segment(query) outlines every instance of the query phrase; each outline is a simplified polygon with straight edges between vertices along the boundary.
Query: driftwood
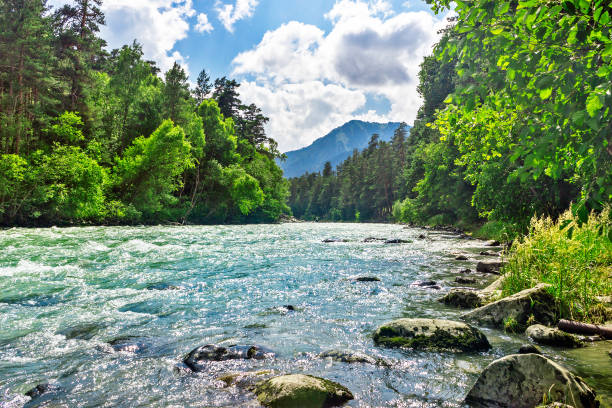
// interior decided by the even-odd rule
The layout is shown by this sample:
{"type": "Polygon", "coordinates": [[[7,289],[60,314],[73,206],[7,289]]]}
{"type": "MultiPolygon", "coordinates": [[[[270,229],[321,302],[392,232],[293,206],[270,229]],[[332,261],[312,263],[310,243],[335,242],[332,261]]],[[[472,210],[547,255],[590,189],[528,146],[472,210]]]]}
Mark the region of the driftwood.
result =
{"type": "Polygon", "coordinates": [[[608,339],[612,339],[612,328],[603,327],[596,325],[592,324],[588,324],[575,321],[565,320],[561,319],[558,323],[557,327],[561,330],[570,333],[589,335],[598,335],[604,338],[608,339]]]}

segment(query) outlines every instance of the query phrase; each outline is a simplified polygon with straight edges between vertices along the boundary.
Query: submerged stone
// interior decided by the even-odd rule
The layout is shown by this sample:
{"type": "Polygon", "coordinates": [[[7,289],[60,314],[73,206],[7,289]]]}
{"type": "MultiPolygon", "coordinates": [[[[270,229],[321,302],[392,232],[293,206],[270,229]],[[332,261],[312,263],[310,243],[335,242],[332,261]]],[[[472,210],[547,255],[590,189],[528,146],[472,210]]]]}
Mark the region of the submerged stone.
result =
{"type": "Polygon", "coordinates": [[[491,348],[486,336],[476,328],[464,323],[440,319],[402,318],[384,324],[377,329],[373,336],[375,344],[390,347],[404,347],[422,350],[463,352],[468,351],[478,351],[487,350],[491,348]]]}
{"type": "MultiPolygon", "coordinates": [[[[481,324],[498,328],[502,328],[507,320],[512,319],[520,326],[524,328],[532,316],[535,322],[551,325],[555,323],[555,302],[554,298],[548,291],[550,285],[542,283],[533,288],[522,291],[510,296],[485,305],[465,314],[462,316],[465,320],[481,324]]],[[[498,284],[497,280],[494,284],[498,284]]]]}
{"type": "Polygon", "coordinates": [[[477,280],[475,278],[465,277],[456,277],[455,280],[456,283],[465,284],[473,284],[477,283],[477,280]]]}
{"type": "Polygon", "coordinates": [[[276,374],[271,370],[263,370],[261,371],[239,372],[235,373],[231,373],[225,374],[217,378],[217,380],[222,381],[226,387],[233,386],[241,388],[248,388],[253,387],[257,383],[270,377],[276,374]]]}
{"type": "Polygon", "coordinates": [[[380,282],[381,280],[377,277],[364,276],[362,277],[358,277],[354,278],[355,281],[360,282],[380,282]]]}
{"type": "Polygon", "coordinates": [[[89,340],[93,338],[99,331],[106,326],[101,324],[95,323],[86,323],[66,328],[58,331],[57,334],[64,335],[67,340],[74,339],[85,340],[89,340]]]}
{"type": "Polygon", "coordinates": [[[457,255],[455,258],[455,260],[463,261],[467,261],[468,259],[468,257],[464,255],[457,255]]]}
{"type": "Polygon", "coordinates": [[[24,394],[32,399],[33,399],[37,398],[43,395],[51,392],[55,392],[60,390],[60,387],[47,383],[42,383],[37,385],[33,388],[29,390],[24,394]]]}
{"type": "Polygon", "coordinates": [[[377,360],[365,354],[361,353],[343,350],[330,350],[322,353],[317,356],[320,358],[330,358],[335,361],[347,363],[363,363],[376,364],[377,360]]]}
{"type": "Polygon", "coordinates": [[[275,377],[260,383],[255,387],[255,393],[260,403],[265,407],[278,408],[319,408],[339,406],[354,398],[353,394],[345,387],[335,382],[321,378],[308,375],[298,374],[292,374],[275,377]]]}
{"type": "Polygon", "coordinates": [[[206,363],[212,361],[220,361],[240,359],[254,359],[259,360],[274,357],[274,352],[266,348],[255,345],[240,345],[222,346],[211,344],[199,347],[191,351],[184,359],[184,363],[194,371],[203,371],[207,368],[206,363]]]}
{"type": "Polygon", "coordinates": [[[551,346],[576,348],[584,345],[577,336],[562,331],[556,328],[547,327],[539,324],[528,326],[525,334],[536,343],[551,346]]]}
{"type": "Polygon", "coordinates": [[[521,408],[532,408],[537,406],[543,401],[543,397],[547,396],[548,401],[569,402],[574,408],[592,408],[600,406],[595,398],[596,394],[582,379],[573,375],[566,369],[545,357],[537,354],[514,354],[494,361],[487,366],[467,395],[465,402],[471,406],[478,407],[521,408]]]}
{"type": "Polygon", "coordinates": [[[386,244],[396,244],[411,243],[411,241],[402,239],[389,239],[383,242],[386,244]]]}
{"type": "Polygon", "coordinates": [[[387,238],[386,238],[368,237],[364,239],[363,242],[366,243],[381,241],[383,242],[387,241],[387,238]]]}

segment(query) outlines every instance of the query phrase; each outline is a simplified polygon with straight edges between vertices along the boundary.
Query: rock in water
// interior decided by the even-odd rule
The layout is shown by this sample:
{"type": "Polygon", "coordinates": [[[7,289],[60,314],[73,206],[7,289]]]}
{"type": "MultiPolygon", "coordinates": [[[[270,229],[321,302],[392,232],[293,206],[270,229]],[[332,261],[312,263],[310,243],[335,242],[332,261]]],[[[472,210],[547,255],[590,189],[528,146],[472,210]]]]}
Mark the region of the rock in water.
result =
{"type": "Polygon", "coordinates": [[[330,358],[335,361],[347,363],[363,363],[376,364],[377,360],[365,354],[356,352],[340,350],[330,350],[322,353],[317,357],[324,358],[330,358]]]}
{"type": "Polygon", "coordinates": [[[455,278],[455,282],[457,283],[464,284],[473,284],[477,283],[477,280],[474,278],[466,277],[462,277],[460,276],[455,278]]]}
{"type": "Polygon", "coordinates": [[[533,288],[522,291],[513,295],[485,305],[465,314],[462,316],[465,320],[493,327],[502,328],[506,319],[512,318],[521,326],[525,326],[529,318],[533,315],[536,322],[544,324],[551,325],[555,323],[555,306],[554,297],[546,291],[551,285],[541,283],[533,288]]]}
{"type": "Polygon", "coordinates": [[[335,382],[321,378],[308,375],[297,374],[275,377],[260,383],[255,387],[255,393],[260,403],[265,407],[278,408],[319,408],[339,406],[354,398],[351,392],[345,387],[335,382]]]}
{"type": "Polygon", "coordinates": [[[270,350],[260,346],[252,345],[232,345],[227,347],[216,345],[205,345],[192,350],[187,357],[183,360],[186,365],[194,371],[203,371],[206,369],[205,362],[214,361],[220,361],[240,359],[261,359],[274,357],[274,353],[270,350]]]}
{"type": "Polygon", "coordinates": [[[360,282],[378,282],[382,281],[379,279],[381,278],[368,276],[364,276],[362,277],[358,277],[354,278],[355,281],[360,282]]]}
{"type": "Polygon", "coordinates": [[[455,260],[465,261],[468,260],[468,257],[464,255],[457,255],[455,258],[455,260]]]}
{"type": "Polygon", "coordinates": [[[410,243],[412,242],[407,240],[401,239],[389,239],[383,242],[386,244],[399,244],[410,243]]]}
{"type": "Polygon", "coordinates": [[[577,336],[562,331],[556,328],[552,328],[537,324],[528,327],[525,334],[536,343],[551,346],[576,348],[585,345],[578,338],[577,336]]]}
{"type": "Polygon", "coordinates": [[[492,348],[484,334],[477,329],[464,323],[440,319],[404,318],[385,323],[377,329],[373,337],[376,344],[389,347],[406,347],[423,350],[442,351],[454,351],[458,352],[487,350],[492,348]]]}
{"type": "Polygon", "coordinates": [[[498,241],[496,240],[492,240],[485,243],[485,246],[492,247],[497,247],[501,245],[502,244],[498,241]]]}
{"type": "Polygon", "coordinates": [[[456,288],[450,290],[446,295],[439,300],[439,301],[448,305],[466,309],[475,308],[481,306],[483,302],[481,298],[476,291],[468,289],[462,289],[456,288]]]}
{"type": "Polygon", "coordinates": [[[528,354],[532,353],[537,354],[542,354],[542,352],[540,348],[534,345],[530,344],[526,344],[521,346],[518,351],[518,354],[528,354]]]}
{"type": "Polygon", "coordinates": [[[598,407],[599,403],[595,400],[595,392],[578,377],[574,376],[566,369],[545,357],[537,354],[514,354],[494,361],[486,367],[468,394],[465,401],[469,406],[482,407],[523,408],[533,408],[541,403],[546,394],[550,401],[559,401],[566,402],[577,408],[591,408],[598,407]]]}
{"type": "Polygon", "coordinates": [[[477,263],[477,267],[476,269],[478,272],[494,274],[500,274],[500,270],[504,263],[499,261],[481,261],[477,263]]]}

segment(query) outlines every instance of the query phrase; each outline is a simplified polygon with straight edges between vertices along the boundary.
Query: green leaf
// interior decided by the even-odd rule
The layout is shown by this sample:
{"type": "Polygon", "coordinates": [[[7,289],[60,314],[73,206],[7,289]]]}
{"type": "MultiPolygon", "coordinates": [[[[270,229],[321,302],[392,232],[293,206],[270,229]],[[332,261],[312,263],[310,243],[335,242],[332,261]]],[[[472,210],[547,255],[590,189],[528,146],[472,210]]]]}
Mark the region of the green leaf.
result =
{"type": "Polygon", "coordinates": [[[607,235],[609,240],[612,242],[612,229],[609,230],[607,235]]]}
{"type": "Polygon", "coordinates": [[[573,225],[572,227],[570,227],[567,233],[569,239],[571,240],[573,236],[574,229],[573,225]]]}
{"type": "Polygon", "coordinates": [[[560,230],[563,230],[569,226],[572,222],[572,220],[570,219],[566,220],[564,220],[560,225],[560,230]]]}
{"type": "Polygon", "coordinates": [[[525,1],[520,1],[518,6],[517,9],[518,10],[525,8],[530,8],[535,6],[538,4],[538,0],[529,0],[525,1]]]}
{"type": "Polygon", "coordinates": [[[491,30],[490,30],[493,35],[497,35],[501,34],[504,30],[504,27],[500,26],[496,26],[498,27],[491,28],[491,30]]]}
{"type": "Polygon", "coordinates": [[[553,88],[548,88],[540,91],[540,97],[542,100],[546,100],[547,99],[551,96],[553,88]]]}
{"type": "Polygon", "coordinates": [[[603,107],[603,102],[601,96],[598,94],[593,92],[587,97],[586,104],[586,109],[589,115],[589,116],[594,117],[599,110],[603,107]]]}

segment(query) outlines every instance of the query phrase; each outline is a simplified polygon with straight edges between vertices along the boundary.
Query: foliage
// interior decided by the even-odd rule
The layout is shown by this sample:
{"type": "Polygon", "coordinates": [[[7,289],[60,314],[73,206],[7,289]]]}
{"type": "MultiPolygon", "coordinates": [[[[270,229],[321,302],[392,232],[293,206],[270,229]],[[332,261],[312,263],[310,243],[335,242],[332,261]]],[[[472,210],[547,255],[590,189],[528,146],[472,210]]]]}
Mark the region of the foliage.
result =
{"type": "Polygon", "coordinates": [[[612,240],[607,236],[612,235],[612,220],[609,208],[598,214],[592,213],[588,218],[587,222],[580,225],[579,220],[567,210],[556,223],[549,218],[532,218],[528,235],[515,242],[509,255],[507,264],[504,268],[505,276],[503,287],[503,295],[509,295],[531,287],[540,282],[553,284],[552,292],[558,302],[559,316],[572,319],[593,319],[593,307],[598,303],[597,296],[608,296],[612,294],[612,240]]]}
{"type": "Polygon", "coordinates": [[[114,170],[117,179],[115,189],[124,202],[131,204],[148,219],[157,214],[167,205],[175,204],[177,200],[172,195],[181,185],[180,177],[185,170],[193,166],[193,162],[191,154],[191,145],[187,141],[183,130],[179,127],[175,127],[171,120],[166,120],[160,126],[149,138],[140,137],[134,140],[131,147],[125,150],[123,157],[116,159],[114,170]]]}
{"type": "Polygon", "coordinates": [[[238,93],[239,83],[225,77],[214,81],[214,88],[206,71],[202,70],[195,90],[190,90],[187,74],[178,63],[162,74],[153,61],[145,61],[142,46],[137,42],[106,52],[105,43],[98,35],[104,20],[100,0],[74,0],[50,13],[45,0],[2,0],[0,4],[0,188],[0,225],[39,225],[84,223],[225,222],[270,222],[289,212],[286,202],[288,187],[274,158],[281,156],[274,140],[266,136],[264,127],[268,120],[257,106],[243,104],[238,93]]]}

